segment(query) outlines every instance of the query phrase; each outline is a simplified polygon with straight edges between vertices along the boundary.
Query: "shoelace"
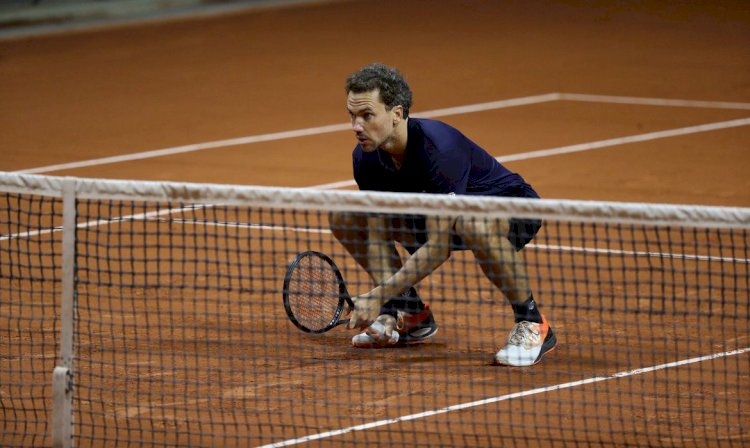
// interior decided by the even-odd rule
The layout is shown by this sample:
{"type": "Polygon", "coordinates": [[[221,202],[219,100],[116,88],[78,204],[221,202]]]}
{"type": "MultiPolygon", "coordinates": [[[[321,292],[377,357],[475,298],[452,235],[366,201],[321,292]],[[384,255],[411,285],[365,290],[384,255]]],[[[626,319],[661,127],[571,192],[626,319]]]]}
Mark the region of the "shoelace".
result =
{"type": "Polygon", "coordinates": [[[509,340],[509,344],[516,345],[523,345],[526,340],[531,333],[531,326],[533,325],[531,322],[523,321],[516,324],[513,328],[510,335],[509,340]]]}

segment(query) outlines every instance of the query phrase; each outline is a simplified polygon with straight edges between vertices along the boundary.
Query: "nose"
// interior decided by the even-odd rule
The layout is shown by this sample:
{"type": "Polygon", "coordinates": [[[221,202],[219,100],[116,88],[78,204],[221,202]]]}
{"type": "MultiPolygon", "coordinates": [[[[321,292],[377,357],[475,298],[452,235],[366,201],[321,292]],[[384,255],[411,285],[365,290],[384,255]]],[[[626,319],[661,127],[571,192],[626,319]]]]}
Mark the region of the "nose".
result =
{"type": "Polygon", "coordinates": [[[364,129],[361,120],[357,117],[356,117],[352,119],[352,129],[356,132],[358,133],[363,131],[364,129]]]}

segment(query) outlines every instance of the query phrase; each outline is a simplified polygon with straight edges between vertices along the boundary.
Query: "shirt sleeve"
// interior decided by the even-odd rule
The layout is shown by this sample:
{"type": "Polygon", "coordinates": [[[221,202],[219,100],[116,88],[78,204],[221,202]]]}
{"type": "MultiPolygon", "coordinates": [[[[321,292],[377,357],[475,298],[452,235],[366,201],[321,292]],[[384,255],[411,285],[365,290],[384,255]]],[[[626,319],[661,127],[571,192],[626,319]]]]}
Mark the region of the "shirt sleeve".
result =
{"type": "Polygon", "coordinates": [[[360,190],[369,190],[373,188],[368,184],[368,177],[363,166],[365,163],[363,159],[363,155],[359,147],[355,147],[352,154],[353,170],[353,176],[355,181],[357,185],[360,190]]]}

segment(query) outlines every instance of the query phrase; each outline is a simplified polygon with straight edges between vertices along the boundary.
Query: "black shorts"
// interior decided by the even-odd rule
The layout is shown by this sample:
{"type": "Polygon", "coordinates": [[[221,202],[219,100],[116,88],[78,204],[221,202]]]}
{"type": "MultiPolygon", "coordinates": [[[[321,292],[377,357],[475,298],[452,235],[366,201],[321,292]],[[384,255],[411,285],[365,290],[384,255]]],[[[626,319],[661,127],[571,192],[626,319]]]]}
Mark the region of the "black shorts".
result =
{"type": "MultiPolygon", "coordinates": [[[[506,236],[517,251],[523,249],[536,235],[542,226],[542,221],[537,219],[527,219],[511,218],[509,224],[509,230],[506,236]]],[[[392,218],[392,225],[396,228],[412,230],[415,236],[416,244],[412,244],[399,241],[402,245],[409,253],[413,253],[427,241],[428,237],[426,227],[426,220],[424,216],[414,215],[409,216],[399,217],[392,218]]],[[[468,250],[461,237],[453,231],[452,233],[451,250],[468,250]]]]}

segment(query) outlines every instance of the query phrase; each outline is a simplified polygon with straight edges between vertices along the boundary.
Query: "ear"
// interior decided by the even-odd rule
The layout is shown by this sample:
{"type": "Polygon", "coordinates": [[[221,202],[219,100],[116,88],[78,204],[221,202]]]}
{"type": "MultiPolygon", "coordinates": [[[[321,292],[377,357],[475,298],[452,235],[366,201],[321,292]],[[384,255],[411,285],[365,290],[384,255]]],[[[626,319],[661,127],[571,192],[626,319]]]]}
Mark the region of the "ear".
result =
{"type": "Polygon", "coordinates": [[[401,122],[402,121],[404,117],[404,113],[403,106],[401,105],[397,105],[392,108],[391,113],[392,111],[392,116],[393,124],[394,126],[401,122]]]}

